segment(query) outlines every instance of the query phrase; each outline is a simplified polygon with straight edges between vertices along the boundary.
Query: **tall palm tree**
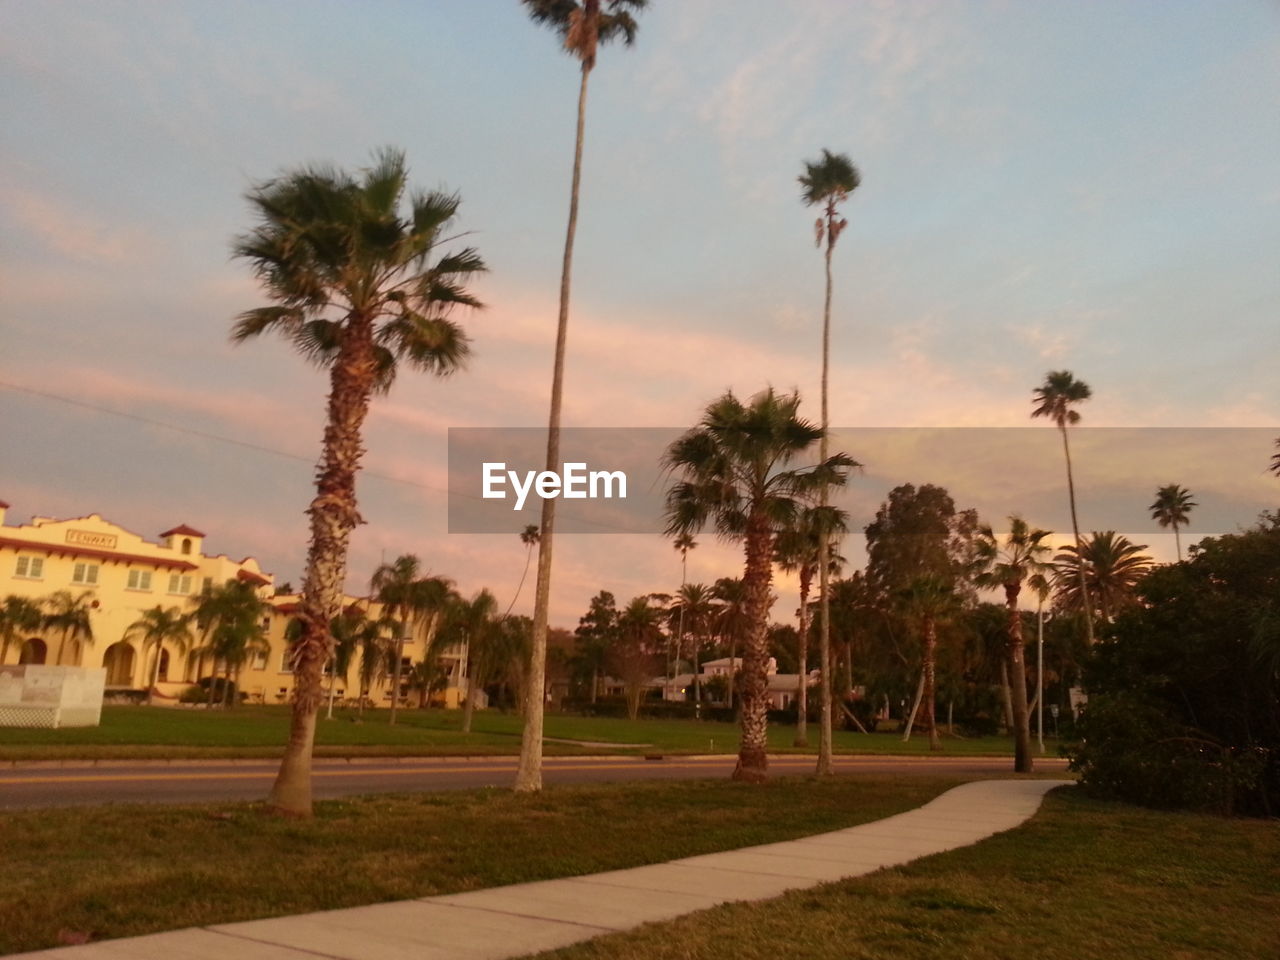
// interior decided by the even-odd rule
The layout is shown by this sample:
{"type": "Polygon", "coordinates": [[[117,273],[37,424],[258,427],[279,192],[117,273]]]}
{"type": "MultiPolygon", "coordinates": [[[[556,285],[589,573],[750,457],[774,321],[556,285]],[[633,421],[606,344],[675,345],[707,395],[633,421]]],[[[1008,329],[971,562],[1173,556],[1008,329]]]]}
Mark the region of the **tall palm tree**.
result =
{"type": "Polygon", "coordinates": [[[1112,531],[1095,532],[1083,541],[1080,553],[1071,545],[1065,546],[1055,559],[1054,583],[1059,607],[1068,610],[1080,610],[1085,602],[1096,604],[1096,612],[1104,623],[1109,623],[1117,612],[1135,602],[1135,589],[1138,583],[1153,567],[1153,560],[1145,552],[1147,545],[1134,544],[1127,538],[1112,531]],[[1083,597],[1073,573],[1081,564],[1082,559],[1088,591],[1083,597]]]}
{"type": "MultiPolygon", "coordinates": [[[[1089,399],[1091,395],[1091,387],[1076,378],[1069,370],[1047,372],[1044,384],[1034,390],[1032,419],[1043,417],[1052,421],[1060,430],[1065,458],[1072,526],[1076,550],[1080,550],[1081,540],[1077,512],[1072,465],[1069,447],[1067,427],[1080,423],[1081,415],[1072,407],[1089,399]]],[[[1084,596],[1086,642],[1091,646],[1094,640],[1093,624],[1083,563],[1078,568],[1080,588],[1084,596]]]]}
{"type": "Polygon", "coordinates": [[[93,592],[86,590],[75,596],[68,590],[58,590],[46,599],[43,626],[47,629],[57,629],[60,633],[60,641],[54,665],[62,665],[63,655],[68,642],[92,641],[93,635],[90,613],[96,605],[93,592]]]}
{"type": "MultiPolygon", "coordinates": [[[[697,542],[695,538],[688,534],[682,534],[673,540],[673,548],[680,554],[682,573],[680,590],[682,594],[687,583],[687,557],[689,552],[696,548],[697,542]]],[[[685,605],[678,598],[674,605],[677,617],[675,637],[675,658],[678,663],[683,653],[683,643],[685,632],[685,618],[686,610],[685,605]]]]}
{"type": "Polygon", "coordinates": [[[509,616],[522,590],[530,565],[533,549],[539,543],[540,537],[539,530],[536,525],[530,524],[525,526],[520,535],[521,542],[526,548],[526,562],[517,589],[514,594],[503,617],[509,616]]]}
{"type": "Polygon", "coordinates": [[[822,429],[798,416],[799,394],[776,394],[770,387],[745,405],[730,392],[709,404],[699,425],[673,442],[664,455],[665,466],[682,477],[667,492],[667,535],[694,534],[710,524],[722,538],[745,544],[744,586],[748,620],[744,646],[740,752],[733,778],[756,782],[766,779],[767,625],[775,537],[794,522],[800,510],[818,498],[826,487],[843,484],[855,461],[840,453],[804,469],[788,469],[789,465],[816,445],[824,435],[822,429]]]}
{"type": "MultiPolygon", "coordinates": [[[[802,199],[806,206],[820,206],[821,212],[815,223],[815,238],[817,246],[824,249],[825,279],[822,344],[821,399],[821,428],[823,432],[820,442],[819,459],[824,462],[828,456],[829,413],[828,398],[832,281],[831,264],[834,247],[847,222],[839,213],[838,208],[861,183],[858,170],[845,154],[835,154],[824,148],[819,160],[805,163],[805,171],[798,179],[802,189],[802,199]]],[[[825,537],[820,546],[819,569],[819,655],[821,666],[821,709],[819,753],[816,771],[820,774],[830,774],[832,770],[832,662],[830,646],[829,553],[830,543],[825,537]]],[[[819,498],[820,505],[827,506],[827,493],[824,489],[819,498]]]]}
{"type": "Polygon", "coordinates": [[[980,572],[974,579],[977,586],[1004,590],[1007,615],[1005,662],[1010,675],[1011,701],[1015,739],[1015,772],[1032,773],[1033,762],[1031,753],[1022,621],[1018,606],[1018,598],[1024,583],[1038,574],[1043,575],[1049,567],[1043,558],[1051,549],[1045,541],[1052,535],[1050,531],[1030,527],[1022,517],[1009,516],[1010,533],[1003,538],[998,538],[989,525],[980,526],[975,544],[975,562],[980,572]]]}
{"type": "Polygon", "coordinates": [[[937,626],[959,612],[960,604],[954,581],[947,577],[935,574],[929,574],[918,578],[907,587],[899,599],[908,615],[918,622],[922,644],[922,702],[931,751],[938,751],[942,749],[936,721],[936,694],[937,626]]]}
{"type": "Polygon", "coordinates": [[[147,663],[148,648],[155,647],[155,657],[148,681],[146,703],[151,706],[158,679],[161,657],[165,643],[175,647],[181,652],[185,652],[195,639],[192,628],[193,614],[183,612],[176,606],[165,608],[158,605],[147,610],[124,631],[123,638],[127,641],[138,641],[143,665],[147,663]]]}
{"type": "Polygon", "coordinates": [[[400,363],[442,377],[460,369],[469,352],[468,338],[450,316],[455,309],[481,306],[464,285],[486,268],[480,256],[471,247],[435,258],[455,220],[461,201],[455,193],[409,191],[404,153],[389,149],[376,153],[373,164],[357,176],[327,167],[302,168],[255,187],[247,196],[259,219],[255,229],[234,241],[233,254],[248,261],[273,304],[240,314],[231,338],[239,343],[269,331],[280,333],[308,360],[329,371],[330,387],[322,453],[316,476],[316,495],[309,506],[310,536],[299,615],[303,632],[291,652],[296,680],[288,745],[269,802],[276,810],[305,817],[311,814],[311,756],[324,667],[331,660],[333,643],[328,626],[340,610],[350,533],[361,522],[354,485],[363,452],[363,426],[373,395],[389,391],[400,363]]]}
{"type": "Polygon", "coordinates": [[[43,623],[42,609],[39,603],[28,598],[9,594],[0,605],[0,666],[5,663],[9,647],[21,633],[39,630],[43,623]]]}
{"type": "Polygon", "coordinates": [[[1156,500],[1150,505],[1151,516],[1163,528],[1173,527],[1178,561],[1182,559],[1178,527],[1188,524],[1190,510],[1199,505],[1191,500],[1191,492],[1176,484],[1171,484],[1159,488],[1156,493],[1156,500]]]}
{"type": "MultiPolygon", "coordinates": [[[[561,38],[565,50],[579,62],[580,71],[575,148],[569,210],[559,292],[559,307],[548,428],[546,470],[560,470],[560,427],[574,241],[577,225],[585,124],[585,111],[589,76],[595,65],[598,46],[620,39],[627,47],[633,45],[638,28],[632,13],[645,9],[647,0],[521,0],[534,23],[552,28],[561,38]]],[[[539,791],[542,786],[542,747],[548,617],[556,498],[543,498],[540,521],[539,565],[537,569],[532,650],[525,697],[527,705],[515,790],[522,792],[539,791]]]]}
{"type": "Polygon", "coordinates": [[[701,702],[700,663],[702,648],[717,608],[711,588],[702,583],[684,583],[675,600],[678,619],[678,629],[682,633],[686,630],[691,638],[692,666],[695,702],[701,702]]]}
{"type": "MultiPolygon", "coordinates": [[[[809,595],[813,576],[822,561],[824,541],[829,552],[831,539],[847,534],[848,514],[837,508],[819,505],[805,508],[797,515],[795,524],[780,532],[775,543],[775,560],[783,571],[797,573],[799,578],[798,643],[797,727],[794,742],[797,747],[807,747],[808,673],[808,644],[810,625],[809,595]]],[[[830,569],[835,558],[827,556],[828,574],[835,573],[830,569]]]]}

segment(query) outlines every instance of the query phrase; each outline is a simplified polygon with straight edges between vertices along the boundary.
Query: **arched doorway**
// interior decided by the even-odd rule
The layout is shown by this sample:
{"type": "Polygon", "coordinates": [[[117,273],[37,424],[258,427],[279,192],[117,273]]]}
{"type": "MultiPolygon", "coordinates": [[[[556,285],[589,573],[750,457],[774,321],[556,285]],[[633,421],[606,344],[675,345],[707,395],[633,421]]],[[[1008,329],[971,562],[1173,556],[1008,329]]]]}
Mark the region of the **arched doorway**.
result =
{"type": "Polygon", "coordinates": [[[130,644],[120,641],[109,646],[104,654],[103,665],[107,672],[106,681],[106,687],[131,687],[134,664],[134,650],[130,644]]]}
{"type": "Polygon", "coordinates": [[[157,678],[159,682],[166,682],[169,680],[170,660],[170,655],[169,651],[162,648],[160,654],[159,666],[157,678]]]}
{"type": "Polygon", "coordinates": [[[47,661],[47,646],[44,641],[38,638],[30,638],[23,645],[19,658],[18,664],[44,665],[47,661]]]}

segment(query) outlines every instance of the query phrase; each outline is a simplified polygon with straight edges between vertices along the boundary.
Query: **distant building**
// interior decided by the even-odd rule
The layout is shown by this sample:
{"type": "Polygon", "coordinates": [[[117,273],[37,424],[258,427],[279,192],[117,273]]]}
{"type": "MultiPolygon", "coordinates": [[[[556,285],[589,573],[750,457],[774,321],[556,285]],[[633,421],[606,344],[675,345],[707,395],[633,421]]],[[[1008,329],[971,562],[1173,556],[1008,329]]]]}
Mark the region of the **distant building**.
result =
{"type": "MultiPolygon", "coordinates": [[[[697,678],[692,674],[682,674],[672,678],[659,678],[650,686],[661,687],[663,700],[688,701],[694,699],[695,681],[703,688],[703,700],[708,701],[706,683],[713,678],[729,678],[742,669],[742,657],[726,658],[708,660],[702,664],[702,672],[697,678]]],[[[781,674],[777,672],[777,660],[770,656],[766,666],[767,695],[770,709],[786,709],[797,696],[800,680],[800,674],[781,674]]],[[[819,671],[814,670],[807,676],[807,686],[813,688],[819,681],[819,671]]]]}

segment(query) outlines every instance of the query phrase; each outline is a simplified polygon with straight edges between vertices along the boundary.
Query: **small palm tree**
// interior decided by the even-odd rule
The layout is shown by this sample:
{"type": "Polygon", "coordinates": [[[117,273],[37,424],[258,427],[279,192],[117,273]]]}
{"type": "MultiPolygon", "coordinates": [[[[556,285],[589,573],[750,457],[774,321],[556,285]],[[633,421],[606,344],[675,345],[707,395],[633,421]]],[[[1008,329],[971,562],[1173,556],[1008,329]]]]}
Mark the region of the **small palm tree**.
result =
{"type": "Polygon", "coordinates": [[[929,733],[930,750],[939,752],[942,748],[936,721],[936,694],[937,626],[954,616],[960,611],[960,601],[954,582],[948,578],[933,574],[919,577],[906,588],[898,599],[908,616],[918,622],[922,644],[922,702],[925,720],[929,733]]]}
{"type": "Polygon", "coordinates": [[[217,666],[220,661],[224,670],[222,688],[223,706],[233,706],[236,700],[230,696],[233,679],[252,655],[269,651],[263,623],[269,609],[268,604],[260,598],[253,587],[243,581],[229,580],[221,585],[216,585],[204,591],[196,601],[193,620],[201,632],[202,644],[197,652],[211,656],[213,664],[209,695],[211,705],[214,697],[217,666]]]}
{"type": "MultiPolygon", "coordinates": [[[[1080,423],[1081,416],[1074,406],[1089,399],[1091,395],[1091,388],[1084,382],[1076,379],[1069,370],[1047,372],[1044,384],[1033,391],[1033,419],[1043,417],[1052,421],[1061,432],[1067,474],[1069,499],[1075,545],[1078,552],[1081,545],[1081,539],[1077,514],[1072,465],[1069,447],[1067,427],[1080,423]]],[[[1084,595],[1086,642],[1091,645],[1094,639],[1092,616],[1083,564],[1077,570],[1081,590],[1084,595]]]]}
{"type": "Polygon", "coordinates": [[[363,456],[362,429],[373,395],[389,391],[400,363],[442,377],[460,369],[469,352],[468,338],[450,316],[455,309],[481,306],[464,285],[485,269],[482,258],[470,248],[432,259],[447,237],[461,204],[457,194],[409,192],[404,154],[384,149],[359,176],[323,167],[300,169],[255,187],[248,196],[260,223],[234,243],[234,256],[248,260],[273,304],[240,315],[231,338],[239,343],[273,330],[290,342],[303,356],[330,373],[328,411],[314,498],[309,506],[310,538],[299,615],[303,631],[292,652],[295,680],[289,741],[269,802],[277,810],[302,817],[311,815],[310,764],[324,668],[333,656],[329,625],[340,609],[350,533],[360,522],[354,482],[363,456]]]}
{"type": "Polygon", "coordinates": [[[1038,574],[1043,575],[1049,567],[1044,558],[1051,548],[1045,541],[1052,535],[1050,531],[1032,528],[1020,516],[1010,516],[1010,533],[1001,540],[988,524],[979,527],[975,548],[975,557],[979,572],[975,579],[977,586],[1004,590],[1008,622],[1005,659],[1010,677],[1012,709],[1015,737],[1015,772],[1030,773],[1033,765],[1031,753],[1022,621],[1018,606],[1018,598],[1024,583],[1038,574]]]}
{"type": "MultiPolygon", "coordinates": [[[[824,148],[818,162],[805,162],[805,171],[798,179],[803,189],[802,198],[806,206],[821,206],[821,213],[815,222],[815,241],[820,249],[824,243],[825,285],[822,342],[821,399],[821,427],[823,434],[819,449],[819,459],[824,462],[828,455],[829,412],[828,399],[832,282],[831,263],[834,246],[848,222],[838,213],[838,208],[860,184],[859,171],[845,154],[833,154],[824,148]]],[[[821,723],[817,772],[823,775],[832,773],[832,668],[830,647],[829,552],[831,542],[825,538],[821,543],[819,561],[819,655],[821,663],[821,723]]],[[[827,506],[827,492],[823,490],[819,500],[820,506],[827,506]]]]}
{"type": "Polygon", "coordinates": [[[22,634],[41,629],[43,622],[42,605],[28,598],[9,594],[0,605],[0,666],[5,663],[10,645],[22,634]]]}
{"type": "MultiPolygon", "coordinates": [[[[357,607],[350,607],[345,609],[331,621],[330,632],[334,640],[333,657],[328,667],[329,673],[329,681],[326,695],[327,703],[327,719],[332,719],[335,696],[335,686],[340,677],[345,686],[360,643],[360,632],[367,620],[367,614],[357,607]]],[[[297,621],[291,621],[291,625],[297,621]]]]}
{"type": "Polygon", "coordinates": [[[45,600],[44,629],[57,629],[60,633],[60,641],[54,665],[62,665],[63,655],[68,642],[92,641],[93,635],[90,611],[97,605],[92,591],[84,591],[77,596],[66,590],[58,590],[45,600]]]}
{"type": "Polygon", "coordinates": [[[401,688],[400,677],[405,641],[423,636],[428,630],[430,618],[443,612],[445,601],[452,588],[452,581],[445,577],[421,575],[421,562],[415,554],[404,554],[391,563],[380,564],[371,577],[371,590],[376,600],[384,605],[395,628],[394,650],[391,655],[392,665],[392,693],[389,723],[395,724],[401,688]]]}
{"type": "MultiPolygon", "coordinates": [[[[647,0],[521,0],[533,22],[552,28],[561,38],[565,50],[578,61],[581,75],[577,106],[576,138],[568,220],[560,281],[558,321],[550,405],[546,463],[548,470],[560,470],[560,427],[573,254],[578,216],[588,79],[594,67],[599,46],[619,39],[627,46],[633,45],[638,28],[632,13],[645,9],[647,0]]],[[[556,498],[543,498],[541,506],[539,560],[537,572],[531,660],[524,700],[527,705],[515,790],[522,792],[540,791],[542,784],[541,773],[545,674],[550,586],[556,498]]]]}
{"type": "Polygon", "coordinates": [[[1135,602],[1135,589],[1138,583],[1153,568],[1153,561],[1145,552],[1147,545],[1133,544],[1129,539],[1112,531],[1095,532],[1083,542],[1080,553],[1071,545],[1065,546],[1055,559],[1054,583],[1059,607],[1065,610],[1080,610],[1087,601],[1096,604],[1096,612],[1104,623],[1109,623],[1117,612],[1135,602]],[[1082,595],[1075,573],[1082,561],[1089,593],[1082,595]]]}
{"type": "Polygon", "coordinates": [[[142,663],[147,663],[148,648],[155,647],[155,657],[148,681],[146,703],[151,706],[159,676],[160,663],[164,645],[169,644],[184,653],[194,643],[193,614],[182,612],[177,606],[166,608],[158,605],[148,610],[127,628],[123,636],[126,641],[137,641],[142,655],[142,663]]]}
{"type": "MultiPolygon", "coordinates": [[[[797,573],[799,578],[798,643],[797,727],[794,742],[797,747],[807,747],[808,675],[808,645],[810,625],[809,595],[813,577],[822,561],[824,540],[829,552],[831,539],[847,534],[848,514],[837,508],[822,505],[805,508],[797,517],[795,525],[780,532],[775,545],[775,560],[783,571],[797,573]]],[[[844,559],[827,555],[828,573],[834,575],[844,559]]]]}
{"type": "Polygon", "coordinates": [[[750,622],[746,589],[743,578],[726,578],[718,578],[712,588],[712,596],[716,603],[714,618],[716,632],[722,644],[728,648],[730,664],[729,682],[726,688],[726,704],[731,710],[734,705],[735,679],[741,665],[738,653],[745,639],[750,622]]]}
{"type": "Polygon", "coordinates": [[[771,389],[758,393],[746,406],[730,392],[710,403],[699,425],[672,443],[664,458],[667,467],[682,477],[667,490],[667,535],[693,534],[710,524],[722,538],[745,544],[744,588],[747,618],[744,647],[740,753],[733,778],[756,782],[766,779],[767,634],[774,541],[779,532],[794,524],[801,509],[815,501],[827,486],[842,485],[856,462],[840,453],[805,469],[787,469],[794,460],[809,451],[824,435],[819,427],[798,417],[799,394],[778,394],[771,389]]]}
{"type": "Polygon", "coordinates": [[[471,733],[476,691],[484,688],[496,669],[495,625],[498,621],[496,599],[485,588],[469,600],[459,596],[453,597],[445,617],[446,638],[448,642],[463,645],[466,669],[466,693],[463,703],[462,733],[471,733]]]}
{"type": "Polygon", "coordinates": [[[1178,528],[1188,523],[1189,512],[1199,504],[1191,500],[1191,492],[1176,484],[1169,484],[1158,489],[1155,500],[1150,507],[1152,519],[1156,520],[1161,528],[1172,528],[1174,532],[1178,561],[1182,559],[1178,528]]]}
{"type": "Polygon", "coordinates": [[[620,613],[618,623],[621,637],[609,653],[613,668],[611,672],[622,681],[629,719],[636,719],[646,683],[652,679],[657,666],[662,640],[661,622],[663,610],[654,604],[650,596],[639,596],[632,599],[620,613]]]}
{"type": "Polygon", "coordinates": [[[711,588],[702,583],[684,583],[681,588],[674,603],[678,619],[678,630],[682,636],[686,631],[691,641],[690,646],[695,702],[701,702],[700,661],[703,646],[717,608],[711,588]]]}
{"type": "MultiPolygon", "coordinates": [[[[690,551],[697,548],[697,540],[689,534],[682,534],[674,539],[673,548],[680,554],[682,571],[680,592],[682,592],[687,584],[687,557],[690,551]]],[[[685,606],[678,598],[672,608],[677,618],[676,629],[674,641],[675,647],[675,658],[677,662],[682,659],[684,651],[683,646],[685,631],[685,606]]]]}

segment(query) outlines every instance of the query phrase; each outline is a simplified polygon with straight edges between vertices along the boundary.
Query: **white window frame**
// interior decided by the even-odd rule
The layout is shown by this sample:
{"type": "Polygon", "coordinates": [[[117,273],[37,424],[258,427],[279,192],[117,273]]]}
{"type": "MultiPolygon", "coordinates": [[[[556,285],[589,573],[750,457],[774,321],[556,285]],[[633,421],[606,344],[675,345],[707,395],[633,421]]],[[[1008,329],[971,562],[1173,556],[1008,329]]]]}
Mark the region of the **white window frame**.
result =
{"type": "Polygon", "coordinates": [[[152,571],[138,568],[133,568],[128,571],[127,584],[126,589],[149,592],[152,590],[152,571]]]}
{"type": "Polygon", "coordinates": [[[191,592],[192,578],[189,574],[179,574],[175,573],[170,575],[168,588],[167,592],[171,595],[176,595],[189,596],[191,592]]]}
{"type": "Polygon", "coordinates": [[[75,562],[73,569],[71,584],[81,586],[97,586],[99,582],[100,564],[85,562],[75,562]]]}
{"type": "Polygon", "coordinates": [[[44,557],[26,554],[17,556],[14,577],[20,579],[43,580],[44,557]]]}

